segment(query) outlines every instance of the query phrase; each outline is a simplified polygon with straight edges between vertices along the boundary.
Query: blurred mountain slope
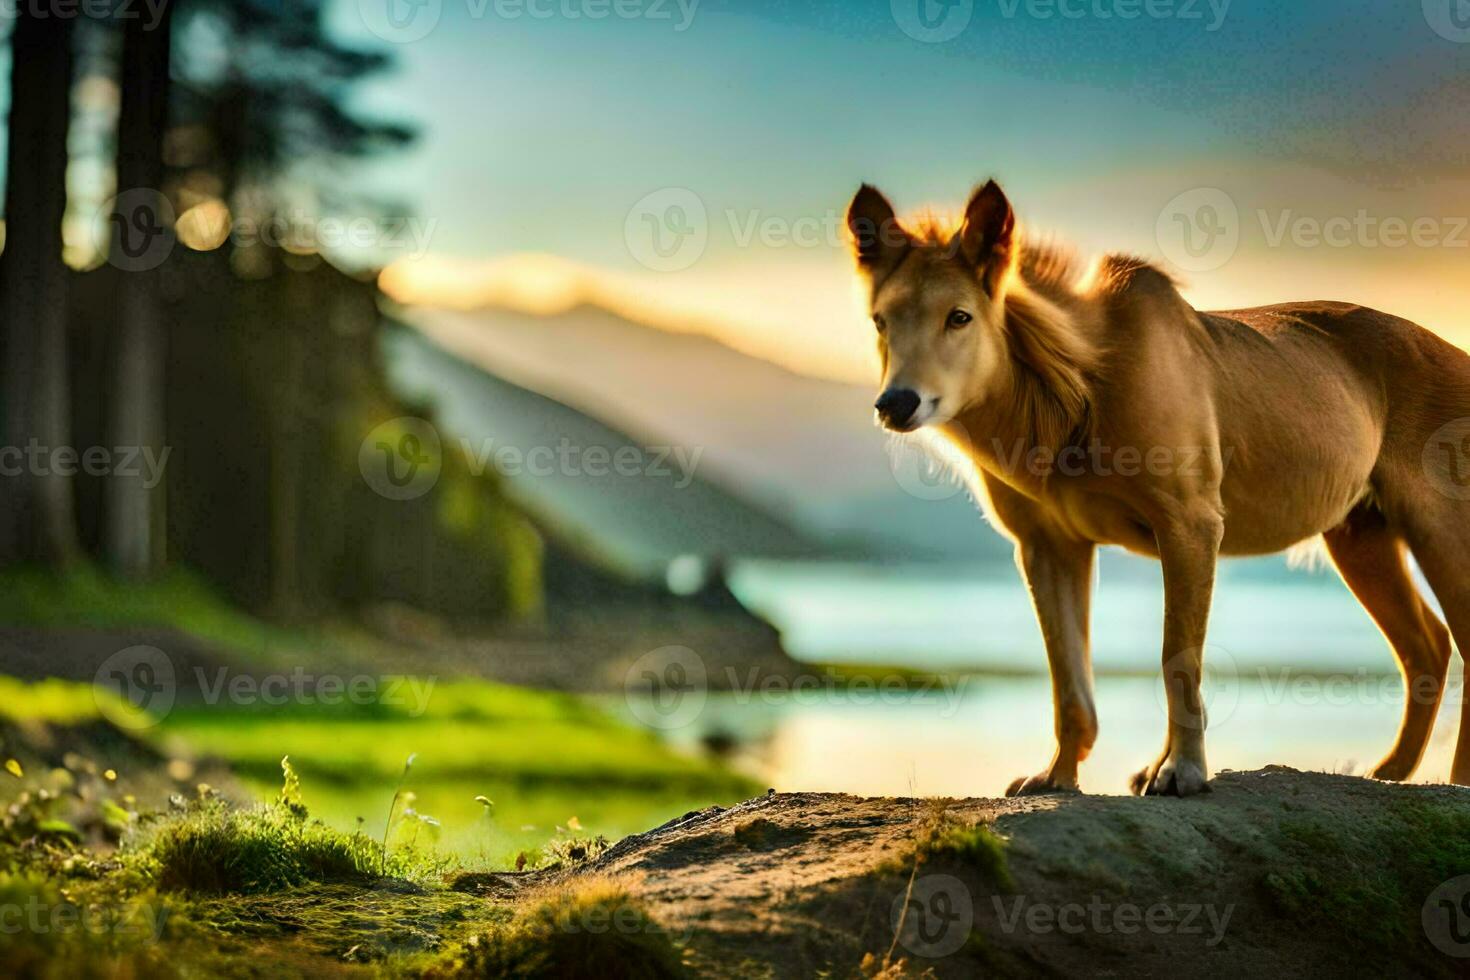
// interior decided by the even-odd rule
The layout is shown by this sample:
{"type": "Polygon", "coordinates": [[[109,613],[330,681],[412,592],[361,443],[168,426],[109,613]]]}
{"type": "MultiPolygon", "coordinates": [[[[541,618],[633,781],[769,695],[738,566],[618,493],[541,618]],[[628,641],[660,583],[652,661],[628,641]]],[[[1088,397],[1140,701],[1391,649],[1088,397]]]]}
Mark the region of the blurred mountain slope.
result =
{"type": "Polygon", "coordinates": [[[821,549],[790,525],[734,496],[707,478],[700,460],[689,446],[641,441],[558,401],[487,372],[441,348],[410,328],[399,327],[384,334],[388,374],[398,390],[434,406],[435,416],[473,465],[497,468],[509,492],[574,550],[639,576],[661,576],[667,563],[680,555],[728,556],[815,557],[821,549]],[[619,467],[618,459],[631,460],[629,467],[619,467]]]}
{"type": "MultiPolygon", "coordinates": [[[[980,518],[970,497],[947,474],[930,474],[916,447],[897,446],[872,424],[871,392],[862,387],[806,377],[733,349],[709,337],[646,326],[594,305],[579,304],[563,312],[540,315],[502,308],[457,311],[413,307],[400,314],[436,347],[507,381],[561,402],[543,424],[530,412],[499,400],[507,395],[449,395],[446,384],[437,385],[436,400],[447,421],[454,415],[449,400],[484,398],[480,419],[495,418],[502,434],[509,423],[544,441],[574,424],[568,410],[624,431],[641,445],[678,445],[697,460],[698,485],[727,490],[744,523],[759,514],[747,545],[728,534],[735,512],[692,528],[695,543],[680,550],[733,554],[772,553],[760,525],[775,522],[796,528],[823,556],[1010,562],[1010,548],[980,518]],[[707,530],[721,527],[714,539],[735,546],[698,547],[707,530]]],[[[389,357],[396,377],[436,378],[427,349],[406,341],[394,345],[389,357]]],[[[472,419],[453,417],[453,428],[469,433],[472,419]]],[[[597,515],[617,506],[612,500],[602,500],[597,515]]],[[[445,367],[457,382],[469,376],[445,367]]]]}

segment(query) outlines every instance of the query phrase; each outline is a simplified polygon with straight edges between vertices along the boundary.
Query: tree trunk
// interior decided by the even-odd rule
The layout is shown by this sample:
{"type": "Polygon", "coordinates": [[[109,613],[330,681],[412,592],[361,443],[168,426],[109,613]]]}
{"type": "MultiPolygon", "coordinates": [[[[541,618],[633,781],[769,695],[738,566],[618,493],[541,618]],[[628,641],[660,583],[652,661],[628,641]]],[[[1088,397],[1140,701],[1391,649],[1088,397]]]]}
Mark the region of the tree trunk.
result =
{"type": "MultiPolygon", "coordinates": [[[[112,216],[112,256],[118,256],[126,229],[139,227],[138,221],[157,222],[158,215],[123,213],[137,207],[161,207],[164,170],[162,147],[168,112],[171,3],[151,29],[141,16],[124,21],[117,165],[118,204],[112,216]]],[[[134,448],[160,459],[165,440],[164,395],[165,336],[159,278],[164,269],[122,266],[116,327],[112,346],[115,370],[110,400],[109,435],[111,446],[134,448]]],[[[137,472],[111,475],[106,482],[103,543],[105,560],[116,573],[129,578],[144,578],[159,568],[164,559],[166,523],[164,501],[166,481],[149,486],[150,467],[140,467],[137,472]]]]}
{"type": "Polygon", "coordinates": [[[6,244],[0,260],[0,350],[4,418],[0,462],[0,561],[31,560],[58,567],[74,558],[78,549],[72,474],[77,462],[71,445],[66,303],[69,273],[62,260],[62,220],[66,203],[67,139],[72,71],[72,28],[76,18],[38,15],[28,4],[17,5],[11,37],[11,100],[5,198],[6,244]]]}

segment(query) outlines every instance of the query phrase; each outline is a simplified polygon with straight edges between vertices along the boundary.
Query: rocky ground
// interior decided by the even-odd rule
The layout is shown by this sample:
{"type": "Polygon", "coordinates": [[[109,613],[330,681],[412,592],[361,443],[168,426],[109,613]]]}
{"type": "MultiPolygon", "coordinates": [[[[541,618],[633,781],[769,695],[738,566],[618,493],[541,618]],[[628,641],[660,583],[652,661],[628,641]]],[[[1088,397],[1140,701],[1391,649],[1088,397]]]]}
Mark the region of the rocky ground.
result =
{"type": "MultiPolygon", "coordinates": [[[[621,879],[677,941],[687,943],[689,964],[701,973],[729,976],[906,975],[1201,976],[1378,974],[1392,976],[1458,976],[1469,972],[1470,876],[1470,790],[1441,786],[1406,786],[1274,767],[1257,772],[1220,774],[1211,794],[1189,799],[1074,796],[934,801],[813,794],[772,795],[726,809],[712,808],[618,843],[592,863],[559,876],[558,888],[590,875],[621,879]]],[[[465,879],[459,886],[500,902],[552,885],[542,875],[492,875],[465,879]]]]}

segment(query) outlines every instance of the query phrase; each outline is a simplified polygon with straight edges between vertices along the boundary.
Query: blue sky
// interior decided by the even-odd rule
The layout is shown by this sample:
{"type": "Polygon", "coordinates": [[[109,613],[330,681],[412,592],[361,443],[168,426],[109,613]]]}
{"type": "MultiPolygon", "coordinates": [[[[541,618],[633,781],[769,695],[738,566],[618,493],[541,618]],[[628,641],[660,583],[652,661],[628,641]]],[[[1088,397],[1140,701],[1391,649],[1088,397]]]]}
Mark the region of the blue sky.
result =
{"type": "MultiPolygon", "coordinates": [[[[672,20],[497,17],[493,2],[476,18],[474,0],[438,0],[441,18],[426,38],[395,46],[401,69],[367,98],[422,122],[427,137],[419,149],[384,169],[440,221],[443,244],[454,251],[539,247],[597,258],[594,226],[659,186],[687,186],[722,201],[780,210],[832,205],[860,178],[882,180],[914,199],[951,199],[978,177],[993,172],[1035,188],[1130,168],[1205,161],[1219,169],[1284,162],[1310,164],[1377,187],[1466,174],[1467,121],[1450,95],[1467,95],[1470,48],[1435,35],[1417,2],[1233,0],[1214,0],[1156,1],[1174,17],[1118,20],[1129,0],[1072,0],[1067,9],[1087,16],[1038,18],[1046,3],[976,2],[968,28],[947,43],[924,44],[905,36],[887,3],[700,3],[684,32],[672,20]]],[[[336,0],[331,22],[364,37],[359,0],[336,0]]]]}

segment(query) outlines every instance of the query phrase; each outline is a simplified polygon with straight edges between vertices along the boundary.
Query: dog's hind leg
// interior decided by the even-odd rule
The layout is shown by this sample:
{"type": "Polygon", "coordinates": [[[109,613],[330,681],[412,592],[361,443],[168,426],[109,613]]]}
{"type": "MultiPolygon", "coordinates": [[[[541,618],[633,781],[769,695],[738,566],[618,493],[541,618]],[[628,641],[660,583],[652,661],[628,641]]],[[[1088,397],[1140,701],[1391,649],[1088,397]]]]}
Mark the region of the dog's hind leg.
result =
{"type": "Polygon", "coordinates": [[[1394,747],[1370,773],[1375,778],[1393,780],[1409,779],[1421,760],[1439,708],[1451,651],[1449,632],[1419,594],[1405,561],[1405,541],[1389,527],[1381,512],[1365,506],[1354,512],[1343,524],[1324,534],[1327,548],[1343,580],[1379,626],[1398,659],[1405,685],[1405,708],[1394,747]]]}
{"type": "MultiPolygon", "coordinates": [[[[1462,660],[1470,653],[1470,501],[1454,498],[1438,490],[1425,488],[1409,512],[1405,530],[1410,548],[1441,605],[1462,660]]],[[[1457,745],[1451,769],[1451,781],[1460,785],[1470,785],[1470,700],[1464,696],[1466,681],[1470,681],[1469,667],[1461,685],[1461,717],[1457,745]]]]}

